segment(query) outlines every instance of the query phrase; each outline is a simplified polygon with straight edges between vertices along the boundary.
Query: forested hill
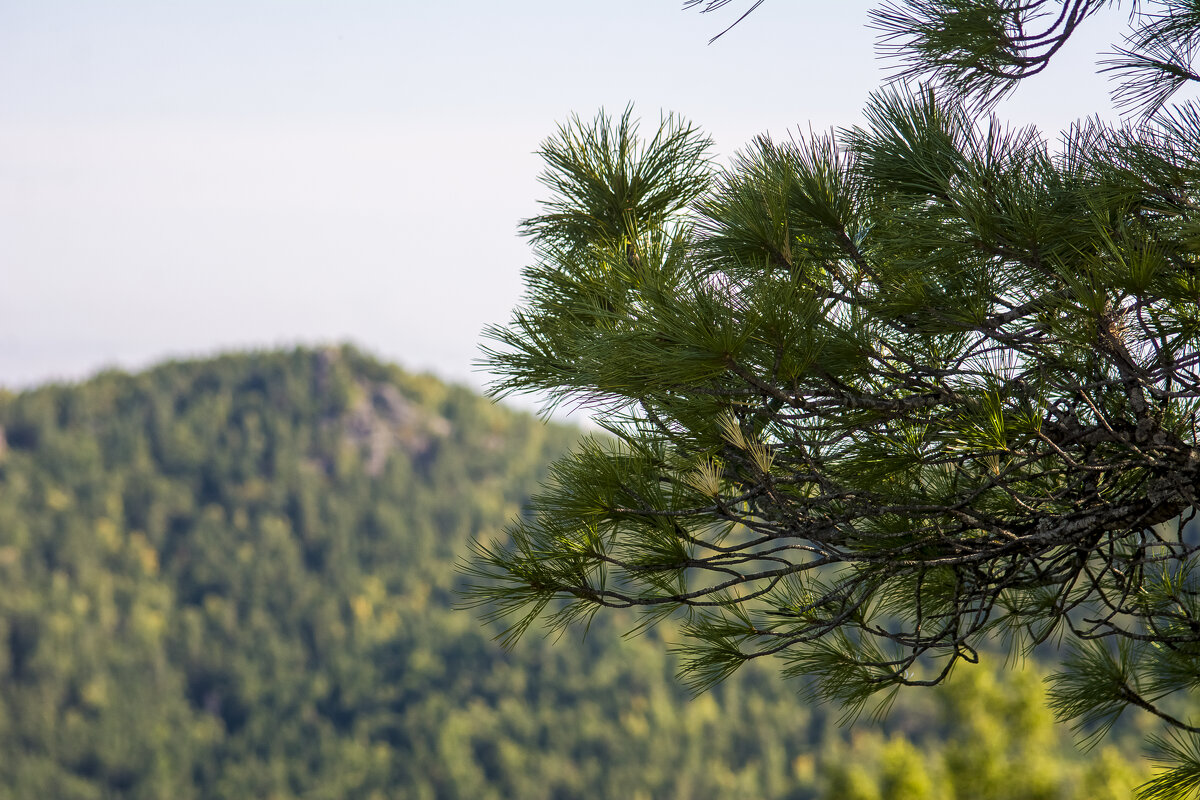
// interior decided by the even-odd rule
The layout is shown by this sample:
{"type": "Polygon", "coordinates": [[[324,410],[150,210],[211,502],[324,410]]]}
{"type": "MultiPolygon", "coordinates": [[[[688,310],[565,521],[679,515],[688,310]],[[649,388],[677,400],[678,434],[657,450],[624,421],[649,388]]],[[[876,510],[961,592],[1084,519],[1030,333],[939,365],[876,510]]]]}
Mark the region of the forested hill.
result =
{"type": "Polygon", "coordinates": [[[555,642],[530,635],[510,654],[500,650],[474,614],[454,611],[457,562],[472,536],[497,535],[578,433],[506,410],[471,393],[340,348],[237,355],[162,366],[141,374],[105,373],[84,383],[0,396],[0,798],[696,798],[1123,797],[1143,773],[1112,748],[1081,757],[1043,709],[1038,681],[1030,672],[977,669],[939,694],[925,693],[880,724],[860,726],[852,736],[832,723],[837,711],[808,707],[766,667],[744,670],[713,692],[691,701],[676,681],[659,632],[624,641],[612,620],[597,620],[587,639],[555,642]]]}

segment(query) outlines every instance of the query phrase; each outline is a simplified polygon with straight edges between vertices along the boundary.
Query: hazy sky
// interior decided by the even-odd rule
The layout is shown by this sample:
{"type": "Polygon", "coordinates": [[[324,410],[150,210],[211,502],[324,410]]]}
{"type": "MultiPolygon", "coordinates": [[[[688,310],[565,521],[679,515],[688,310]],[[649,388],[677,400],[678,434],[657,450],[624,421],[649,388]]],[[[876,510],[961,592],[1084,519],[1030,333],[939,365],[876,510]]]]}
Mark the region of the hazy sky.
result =
{"type": "MultiPolygon", "coordinates": [[[[713,134],[722,161],[760,132],[782,137],[798,130],[854,124],[868,95],[885,77],[874,56],[865,0],[771,0],[716,44],[706,44],[734,15],[681,12],[681,0],[612,0],[586,3],[557,0],[324,0],[0,0],[0,385],[14,387],[53,378],[78,378],[105,366],[141,367],[163,357],[298,343],[350,341],[407,367],[480,386],[486,378],[472,368],[484,324],[504,321],[521,294],[520,272],[530,257],[515,225],[538,210],[536,146],[569,114],[622,109],[629,101],[650,124],[664,111],[679,112],[713,134]]],[[[1070,47],[1056,66],[1001,107],[1001,116],[1054,133],[1082,115],[1113,117],[1104,79],[1093,75],[1093,58],[1125,20],[1116,13],[1070,47]]]]}

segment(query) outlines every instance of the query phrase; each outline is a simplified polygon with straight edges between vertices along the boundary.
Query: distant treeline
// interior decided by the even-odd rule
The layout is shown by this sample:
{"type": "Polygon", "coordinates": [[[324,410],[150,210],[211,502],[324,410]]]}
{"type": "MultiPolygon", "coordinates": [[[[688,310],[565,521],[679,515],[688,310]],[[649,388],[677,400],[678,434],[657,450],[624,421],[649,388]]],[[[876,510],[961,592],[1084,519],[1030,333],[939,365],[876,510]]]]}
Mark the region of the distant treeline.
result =
{"type": "Polygon", "coordinates": [[[769,664],[743,670],[708,694],[692,700],[676,679],[667,649],[672,623],[635,638],[621,638],[633,618],[597,618],[588,635],[555,642],[531,635],[506,654],[472,613],[452,610],[469,538],[495,536],[523,507],[554,457],[572,445],[579,433],[498,407],[472,393],[341,348],[249,354],[165,365],[141,374],[104,373],[84,383],[0,396],[0,798],[329,798],[598,799],[859,798],[1126,798],[1146,767],[1115,746],[1081,754],[1046,711],[1036,675],[991,657],[938,692],[909,692],[884,723],[861,720],[852,730],[837,726],[838,709],[806,706],[769,664]]]}

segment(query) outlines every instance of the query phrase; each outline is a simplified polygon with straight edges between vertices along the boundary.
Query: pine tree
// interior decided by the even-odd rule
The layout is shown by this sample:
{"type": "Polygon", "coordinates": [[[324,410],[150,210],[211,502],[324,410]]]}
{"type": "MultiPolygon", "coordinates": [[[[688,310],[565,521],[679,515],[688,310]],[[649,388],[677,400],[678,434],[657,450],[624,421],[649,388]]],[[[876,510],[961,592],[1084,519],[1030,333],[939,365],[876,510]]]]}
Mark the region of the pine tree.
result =
{"type": "MultiPolygon", "coordinates": [[[[700,690],[752,659],[774,655],[813,698],[839,701],[852,716],[867,706],[884,708],[899,686],[938,684],[992,638],[1025,650],[1047,641],[1064,642],[1065,661],[1049,679],[1053,709],[1095,742],[1129,705],[1160,717],[1168,734],[1155,742],[1166,769],[1142,790],[1147,798],[1184,797],[1200,789],[1200,730],[1186,714],[1186,697],[1200,685],[1200,540],[1194,525],[1200,470],[1195,414],[1200,403],[1200,107],[1163,105],[1170,93],[1126,81],[1124,97],[1142,102],[1138,125],[1078,124],[1053,148],[1033,129],[1009,129],[982,110],[1040,62],[1019,60],[1026,13],[1062,10],[1052,34],[1063,38],[1104,3],[918,0],[885,4],[875,17],[913,60],[903,77],[932,76],[935,82],[913,89],[900,82],[871,99],[864,126],[782,143],[759,137],[725,169],[711,164],[706,137],[679,118],[666,117],[646,142],[630,114],[571,120],[543,145],[547,212],[524,223],[537,260],[526,272],[528,295],[508,325],[487,331],[495,394],[542,390],[552,401],[590,408],[607,431],[556,464],[528,519],[513,524],[505,542],[476,543],[474,597],[509,622],[509,642],[542,616],[556,629],[610,607],[639,609],[647,626],[677,611],[685,617],[682,676],[700,690]],[[935,40],[932,19],[959,42],[935,40]],[[969,34],[987,29],[994,48],[969,34]]],[[[1172,1],[1144,11],[1121,69],[1151,71],[1137,56],[1153,44],[1185,55],[1200,28],[1200,5],[1172,1]]]]}

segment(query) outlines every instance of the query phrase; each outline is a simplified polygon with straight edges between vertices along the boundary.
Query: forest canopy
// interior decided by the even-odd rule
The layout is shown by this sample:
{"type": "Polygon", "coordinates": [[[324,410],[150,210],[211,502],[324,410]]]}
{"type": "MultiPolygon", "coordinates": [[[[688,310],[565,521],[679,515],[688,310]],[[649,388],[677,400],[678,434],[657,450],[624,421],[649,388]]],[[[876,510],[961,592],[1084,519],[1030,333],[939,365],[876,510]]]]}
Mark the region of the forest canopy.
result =
{"type": "Polygon", "coordinates": [[[583,641],[528,640],[517,652],[505,653],[473,616],[451,610],[462,581],[454,568],[469,542],[519,515],[548,463],[577,441],[579,432],[498,407],[465,389],[401,371],[348,348],[245,354],[163,365],[137,375],[109,372],[79,384],[47,386],[0,397],[0,775],[0,798],[194,800],[249,797],[587,800],[773,798],[1124,798],[1146,770],[1130,753],[1139,729],[1122,727],[1116,746],[1084,758],[1052,724],[1033,670],[1003,671],[1000,657],[940,695],[901,705],[886,725],[850,738],[837,725],[838,709],[806,707],[770,670],[750,668],[694,702],[678,684],[659,632],[630,642],[619,636],[628,619],[597,619],[583,641]],[[1028,733],[1017,743],[1002,735],[1013,719],[1028,733]]]}

